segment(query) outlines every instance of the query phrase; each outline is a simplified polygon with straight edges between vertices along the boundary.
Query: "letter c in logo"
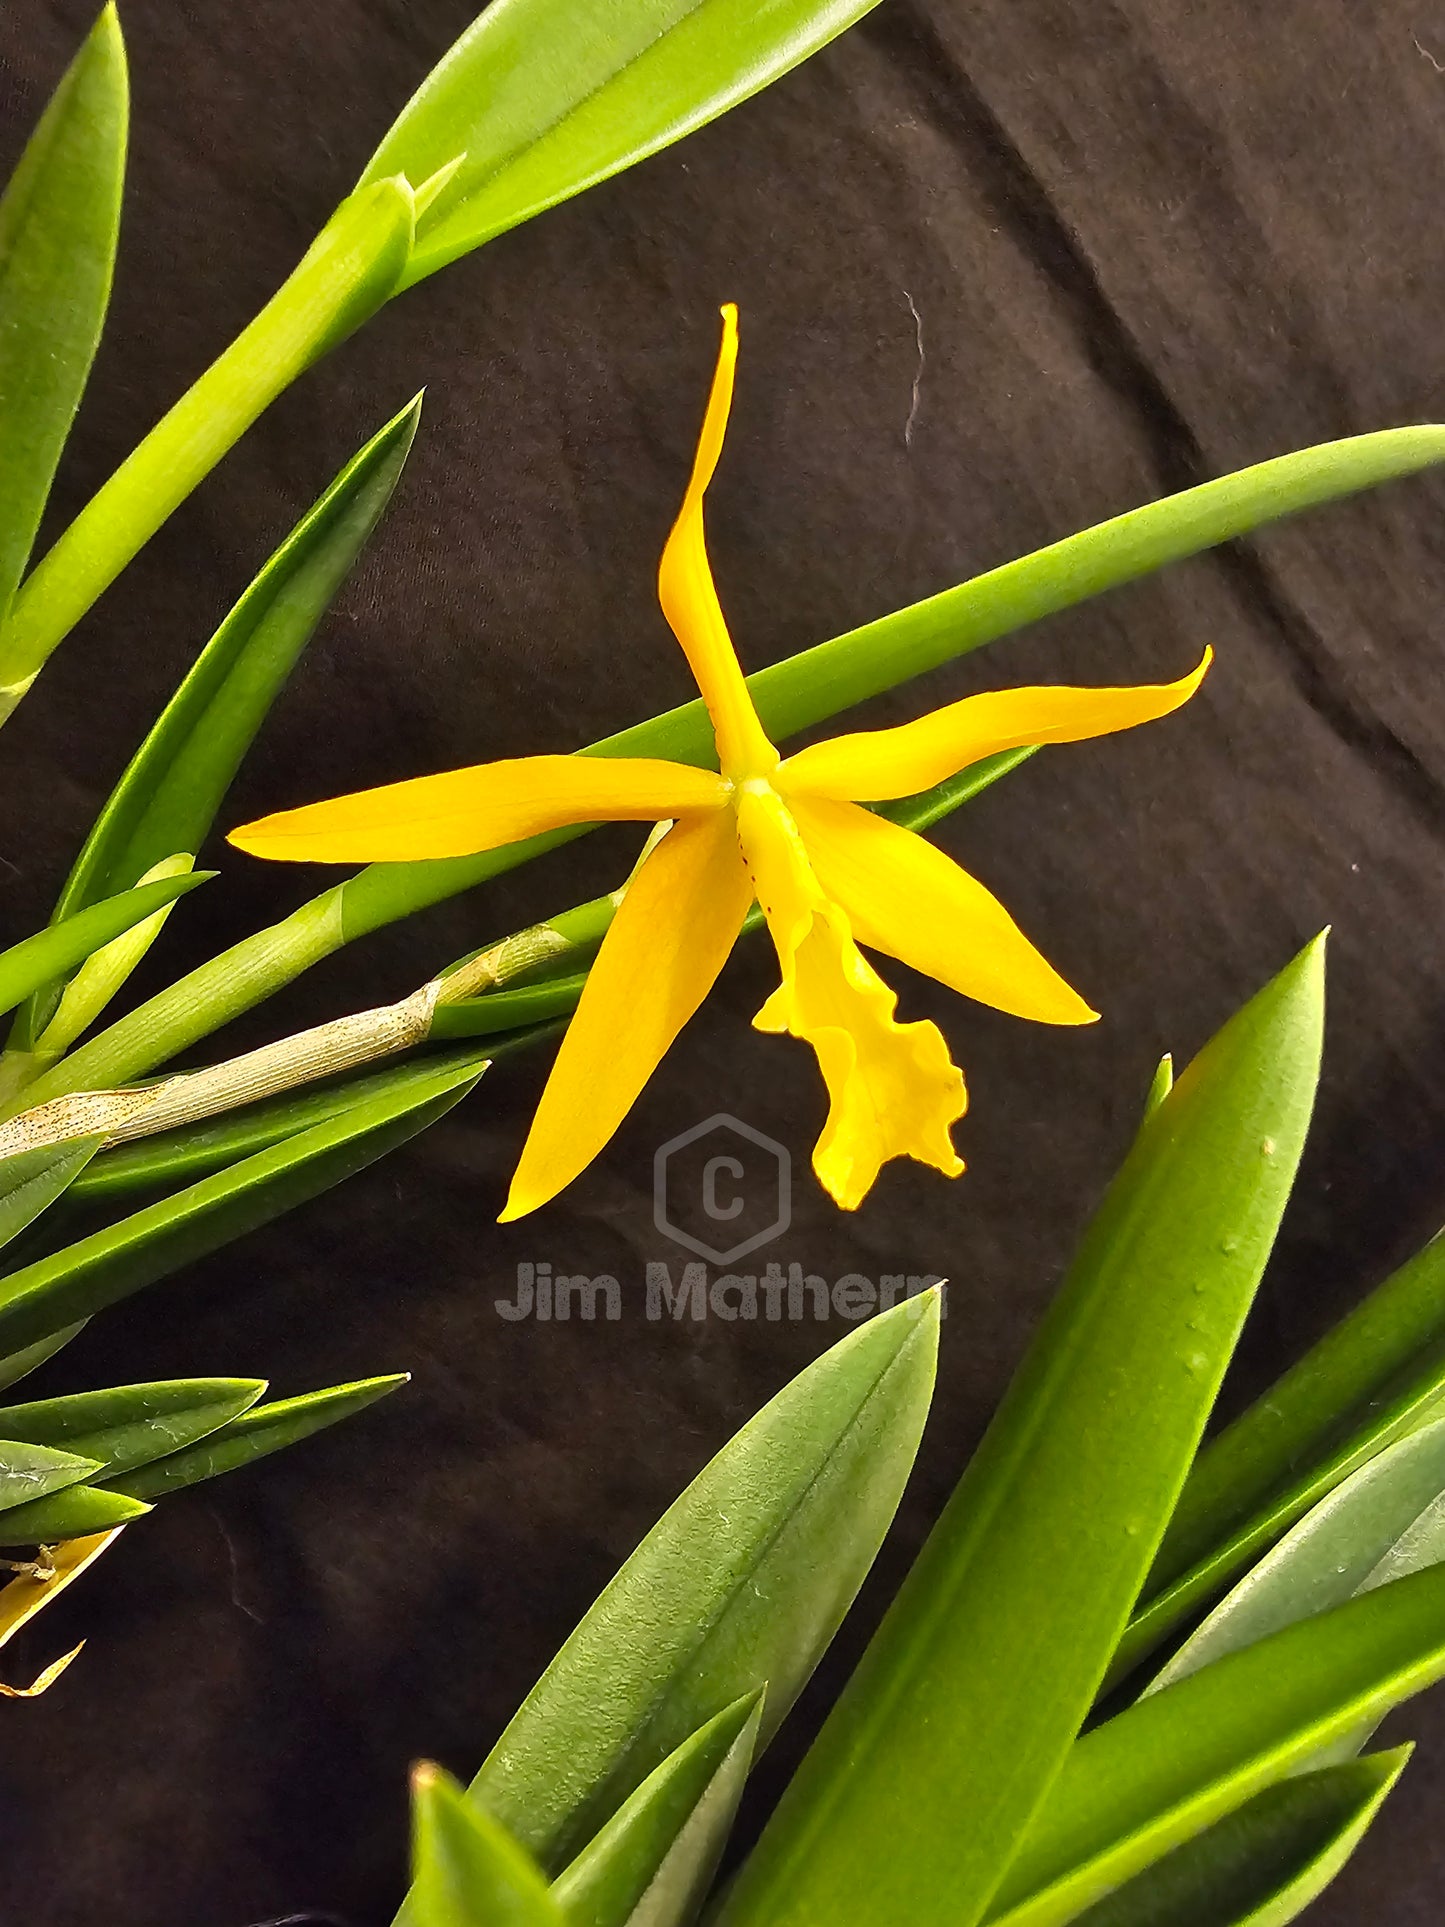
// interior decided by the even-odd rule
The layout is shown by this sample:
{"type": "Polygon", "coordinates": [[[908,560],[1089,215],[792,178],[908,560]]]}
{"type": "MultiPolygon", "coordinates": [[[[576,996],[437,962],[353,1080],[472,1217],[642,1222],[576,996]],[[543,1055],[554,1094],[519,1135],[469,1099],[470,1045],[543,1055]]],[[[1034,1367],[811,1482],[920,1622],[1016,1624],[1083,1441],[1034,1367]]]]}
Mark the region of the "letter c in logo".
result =
{"type": "Polygon", "coordinates": [[[709,1160],[704,1168],[702,1186],[704,1210],[713,1221],[725,1221],[737,1218],[745,1207],[742,1197],[735,1195],[726,1207],[719,1202],[717,1191],[718,1174],[723,1171],[735,1180],[741,1180],[744,1174],[743,1166],[737,1159],[729,1156],[718,1156],[709,1160]]]}

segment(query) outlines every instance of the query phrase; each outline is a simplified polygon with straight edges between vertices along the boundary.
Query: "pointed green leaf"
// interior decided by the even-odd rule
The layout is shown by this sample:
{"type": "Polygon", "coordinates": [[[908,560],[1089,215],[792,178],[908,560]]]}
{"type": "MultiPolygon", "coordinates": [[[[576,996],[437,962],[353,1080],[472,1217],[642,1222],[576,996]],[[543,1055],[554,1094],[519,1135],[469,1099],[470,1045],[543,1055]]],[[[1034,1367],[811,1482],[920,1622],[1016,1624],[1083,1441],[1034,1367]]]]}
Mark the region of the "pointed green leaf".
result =
{"type": "Polygon", "coordinates": [[[97,1150],[103,1139],[91,1136],[12,1155],[0,1161],[0,1246],[8,1243],[54,1202],[74,1181],[97,1150]]]}
{"type": "MultiPolygon", "coordinates": [[[[4,618],[21,579],[98,344],[108,303],[117,238],[126,148],[128,105],[125,53],[115,8],[108,4],[59,84],[0,202],[0,621],[4,618]]],[[[23,674],[0,662],[0,720],[24,694],[23,674]]]]}
{"type": "Polygon", "coordinates": [[[0,953],[0,1014],[15,1007],[49,979],[66,976],[93,953],[146,918],[212,878],[214,871],[191,871],[118,893],[0,953]]]}
{"type": "Polygon", "coordinates": [[[1285,1780],[1254,1796],[1236,1811],[1076,1917],[1079,1927],[1275,1927],[1286,1927],[1320,1895],[1353,1853],[1405,1766],[1413,1748],[1408,1746],[1285,1780]]]}
{"type": "Polygon", "coordinates": [[[396,1063],[383,1070],[300,1091],[102,1152],[71,1185],[73,1201],[114,1200],[137,1193],[165,1191],[220,1169],[347,1112],[370,1099],[425,1087],[438,1073],[479,1071],[528,1040],[503,1039],[483,1051],[475,1048],[438,1052],[396,1063]]]}
{"type": "Polygon", "coordinates": [[[101,1469],[94,1460],[65,1451],[23,1441],[9,1441],[0,1436],[0,1509],[28,1508],[28,1502],[44,1499],[47,1495],[77,1484],[101,1469]]]}
{"type": "Polygon", "coordinates": [[[149,1512],[153,1508],[122,1495],[87,1485],[75,1484],[62,1495],[68,1502],[63,1516],[67,1524],[65,1530],[55,1530],[54,1499],[44,1496],[0,1513],[0,1544],[11,1546],[54,1544],[111,1530],[149,1512]]]}
{"type": "MultiPolygon", "coordinates": [[[[29,1006],[37,1019],[51,1012],[35,1043],[35,1064],[56,1061],[96,1020],[123,987],[162,932],[174,907],[174,902],[153,913],[88,957],[67,984],[54,986],[49,997],[42,993],[29,1006]]],[[[194,872],[194,855],[181,851],[154,864],[135,880],[138,887],[194,872]]],[[[12,1032],[12,1046],[30,1033],[29,1011],[22,1011],[12,1032]]],[[[22,1089],[26,1071],[21,1053],[15,1051],[9,1057],[22,1089]]]]}
{"type": "Polygon", "coordinates": [[[1121,1677],[1326,1494],[1389,1443],[1428,1419],[1445,1393],[1445,1237],[1435,1238],[1321,1340],[1304,1358],[1201,1452],[1152,1569],[1143,1602],[1121,1644],[1112,1677],[1121,1677]]]}
{"type": "Polygon", "coordinates": [[[566,1918],[549,1893],[544,1878],[523,1848],[491,1817],[468,1803],[456,1782],[436,1766],[424,1762],[413,1770],[413,1916],[416,1927],[569,1927],[566,1918]]]}
{"type": "Polygon", "coordinates": [[[139,876],[173,851],[199,851],[240,764],[315,629],[342,585],[389,502],[414,439],[421,405],[419,396],[381,429],[345,467],[266,563],[194,664],[126,770],[97,820],[59,900],[57,916],[69,915],[98,898],[133,885],[139,876]]]}
{"type": "Polygon", "coordinates": [[[0,1409],[0,1436],[70,1451],[97,1462],[91,1482],[113,1484],[118,1477],[205,1438],[245,1413],[265,1393],[265,1381],[252,1379],[201,1379],[156,1382],[63,1396],[0,1409]]]}
{"type": "MultiPolygon", "coordinates": [[[[1290,514],[1342,497],[1445,459],[1445,426],[1385,431],[1285,456],[1139,508],[759,672],[748,681],[769,733],[778,741],[1027,624],[1290,514]]],[[[56,1066],[35,1088],[36,1101],[78,1089],[107,1087],[145,1075],[350,941],[512,868],[582,831],[568,829],[469,858],[373,866],[195,970],[56,1066]]],[[[585,753],[661,757],[705,765],[715,750],[704,706],[699,700],[596,743],[585,753]]]]}
{"type": "MultiPolygon", "coordinates": [[[[1178,1651],[1145,1691],[1153,1693],[1225,1655],[1299,1620],[1387,1582],[1445,1559],[1445,1419],[1397,1442],[1354,1473],[1309,1512],[1227,1596],[1178,1651]]],[[[1373,1722],[1341,1741],[1342,1757],[1350,1757],[1368,1742],[1373,1722]]]]}
{"type": "Polygon", "coordinates": [[[1297,1623],[1190,1675],[1087,1733],[1077,1744],[1001,1890],[988,1919],[1005,1927],[1062,1927],[1108,1893],[1346,1735],[1445,1675],[1445,1567],[1435,1566],[1297,1623]]]}
{"type": "Polygon", "coordinates": [[[0,1390],[7,1389],[24,1378],[70,1343],[84,1328],[87,1321],[82,1320],[42,1340],[0,1359],[0,1390]]]}
{"type": "Polygon", "coordinates": [[[1213,1038],[1149,1116],[1086,1233],[1064,1284],[972,1463],[874,1640],[731,1892],[720,1918],[730,1927],[788,1927],[847,1918],[855,1894],[868,1893],[872,1919],[966,1927],[979,1920],[1071,1750],[1177,1497],[1276,1234],[1303,1144],[1318,1073],[1323,1011],[1323,951],[1317,940],[1213,1038]]]}
{"type": "Polygon", "coordinates": [[[330,345],[375,312],[395,289],[412,246],[413,198],[406,181],[379,181],[345,200],[273,299],[159,422],[64,532],[23,584],[0,634],[0,681],[31,681],[51,652],[143,546],[273,400],[330,345]]]}
{"type": "Polygon", "coordinates": [[[103,1480],[106,1487],[137,1499],[156,1500],[180,1489],[239,1469],[294,1444],[357,1413],[409,1382],[409,1374],[399,1373],[354,1382],[251,1408],[196,1444],[155,1459],[134,1471],[103,1480]]]}
{"type": "Polygon", "coordinates": [[[727,1841],[753,1757],[764,1696],[756,1692],[733,1703],[675,1750],[645,1781],[557,1879],[552,1890],[571,1927],[687,1927],[702,1904],[727,1841]]]}
{"type": "Polygon", "coordinates": [[[714,1458],[637,1549],[573,1633],[494,1748],[471,1787],[471,1798],[501,1819],[550,1870],[566,1865],[667,1756],[725,1707],[768,1686],[758,1744],[766,1744],[827,1646],[873,1562],[911,1469],[932,1392],[940,1306],[934,1292],[886,1311],[848,1336],[793,1381],[714,1458]]]}
{"type": "Polygon", "coordinates": [[[419,219],[416,247],[405,280],[412,283],[512,226],[649,156],[748,98],[793,68],[868,11],[875,0],[617,0],[586,13],[562,0],[494,0],[437,65],[382,142],[361,184],[401,172],[417,183],[452,169],[419,219]]]}
{"type": "Polygon", "coordinates": [[[0,1354],[14,1351],[119,1300],[321,1192],[385,1154],[451,1108],[476,1083],[478,1071],[444,1071],[399,1093],[370,1098],[335,1120],[317,1126],[0,1279],[0,1354]]]}

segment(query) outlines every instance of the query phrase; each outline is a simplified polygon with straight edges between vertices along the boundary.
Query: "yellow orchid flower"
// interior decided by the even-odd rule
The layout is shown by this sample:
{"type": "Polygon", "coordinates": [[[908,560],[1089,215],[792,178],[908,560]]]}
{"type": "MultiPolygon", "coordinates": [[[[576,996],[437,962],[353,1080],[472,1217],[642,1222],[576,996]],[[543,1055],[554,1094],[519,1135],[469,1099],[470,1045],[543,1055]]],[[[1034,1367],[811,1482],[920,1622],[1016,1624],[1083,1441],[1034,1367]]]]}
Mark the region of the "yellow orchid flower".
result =
{"type": "Polygon", "coordinates": [[[715,983],[754,899],[762,905],[783,978],[753,1022],[761,1030],[789,1033],[813,1046],[830,1096],[830,1110],[812,1162],[820,1182],[845,1210],[859,1205],[887,1160],[908,1155],[953,1177],[963,1170],[950,1131],[967,1107],[963,1077],[933,1022],[895,1022],[896,999],[858,945],[895,957],[973,999],[1036,1022],[1082,1025],[1097,1016],[1041,956],[990,892],[926,840],[861,806],[922,792],[983,757],[1014,747],[1088,739],[1165,716],[1195,693],[1211,657],[1178,683],[1132,688],[1023,688],[968,697],[902,726],[835,737],[782,759],[755,712],[717,597],[704,542],[703,498],[719,459],[732,396],[737,344],[736,309],[728,305],[715,375],[690,482],[660,563],[659,600],[695,675],[715,732],[720,773],[659,760],[556,755],[507,760],[390,785],[262,819],[231,833],[235,846],[268,859],[347,862],[428,859],[472,854],[553,829],[605,820],[672,822],[635,873],[595,960],[536,1112],[501,1219],[507,1222],[542,1206],[578,1175],[610,1140],[669,1047],[715,983]]]}

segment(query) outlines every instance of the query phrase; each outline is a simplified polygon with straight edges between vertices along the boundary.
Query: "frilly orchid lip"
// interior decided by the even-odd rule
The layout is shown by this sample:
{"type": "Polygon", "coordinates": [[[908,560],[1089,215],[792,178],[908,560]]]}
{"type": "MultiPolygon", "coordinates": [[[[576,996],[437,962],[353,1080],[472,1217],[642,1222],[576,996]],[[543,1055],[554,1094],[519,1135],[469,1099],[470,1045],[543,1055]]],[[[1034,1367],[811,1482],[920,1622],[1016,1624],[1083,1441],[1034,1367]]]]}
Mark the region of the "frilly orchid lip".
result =
{"type": "Polygon", "coordinates": [[[634,874],[600,949],[548,1080],[511,1186],[504,1222],[539,1208],[579,1174],[608,1142],[677,1035],[714,985],[754,899],[762,904],[783,978],[754,1021],[759,1029],[788,1032],[813,1047],[830,1096],[829,1115],[814,1152],[815,1174],[841,1207],[855,1209],[888,1159],[908,1155],[953,1177],[963,1170],[950,1131],[967,1107],[964,1080],[935,1024],[895,1021],[896,999],[857,946],[889,954],[973,999],[1036,1022],[1074,1026],[1097,1016],[1055,971],[988,890],[933,845],[862,806],[923,791],[984,757],[1019,746],[1085,740],[1163,717],[1190,699],[1212,658],[1175,683],[1125,688],[1028,687],[967,697],[899,727],[839,735],[783,759],[763,730],[730,638],[705,550],[703,499],[719,459],[732,396],[737,347],[736,307],[724,307],[721,348],[691,477],[659,567],[660,604],[690,663],[713,725],[721,774],[659,760],[548,755],[516,759],[406,781],[265,818],[231,833],[233,844],[261,857],[308,861],[395,861],[467,855],[556,828],[604,820],[672,822],[634,874]]]}

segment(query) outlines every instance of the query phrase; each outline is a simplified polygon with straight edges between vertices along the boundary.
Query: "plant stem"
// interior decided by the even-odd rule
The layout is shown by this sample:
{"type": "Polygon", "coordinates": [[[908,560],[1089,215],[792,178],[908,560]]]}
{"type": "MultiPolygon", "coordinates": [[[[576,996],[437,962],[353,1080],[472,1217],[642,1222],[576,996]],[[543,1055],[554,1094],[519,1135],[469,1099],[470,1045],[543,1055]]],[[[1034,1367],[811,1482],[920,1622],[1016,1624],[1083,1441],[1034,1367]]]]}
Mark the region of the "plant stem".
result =
{"type": "Polygon", "coordinates": [[[270,404],[325,349],[361,324],[392,294],[405,268],[413,236],[413,195],[406,181],[395,178],[360,191],[344,201],[287,281],[250,324],[159,422],[74,520],[22,585],[0,634],[0,722],[14,707],[50,654],[141,548],[270,404]]]}

